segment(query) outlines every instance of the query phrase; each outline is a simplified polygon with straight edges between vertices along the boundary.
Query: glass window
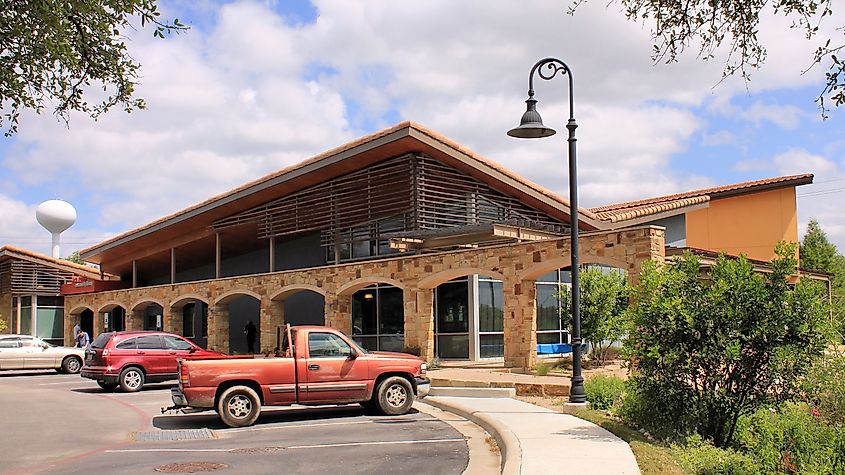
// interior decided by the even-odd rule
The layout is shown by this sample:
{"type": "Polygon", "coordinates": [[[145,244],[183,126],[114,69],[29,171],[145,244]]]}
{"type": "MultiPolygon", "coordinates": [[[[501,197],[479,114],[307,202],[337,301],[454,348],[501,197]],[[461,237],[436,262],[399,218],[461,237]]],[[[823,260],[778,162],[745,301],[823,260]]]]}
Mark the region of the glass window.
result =
{"type": "Polygon", "coordinates": [[[193,345],[189,342],[175,336],[169,335],[163,335],[164,340],[166,345],[168,349],[175,350],[187,351],[192,349],[193,345]]]}
{"type": "Polygon", "coordinates": [[[361,289],[353,295],[352,319],[354,340],[368,350],[376,350],[397,351],[401,351],[404,347],[404,317],[403,294],[402,289],[383,284],[378,284],[361,289]]]}
{"type": "Polygon", "coordinates": [[[503,332],[504,307],[503,306],[503,283],[498,281],[479,280],[479,328],[480,332],[503,332]]]}
{"type": "Polygon", "coordinates": [[[336,335],[328,333],[312,332],[308,336],[309,352],[309,358],[339,357],[348,357],[351,353],[351,348],[346,342],[336,335]]]}
{"type": "Polygon", "coordinates": [[[194,312],[196,307],[196,303],[188,303],[182,308],[183,328],[182,335],[188,338],[195,338],[194,329],[194,312]]]}
{"type": "Polygon", "coordinates": [[[63,308],[49,307],[41,307],[42,297],[38,297],[38,302],[36,324],[36,336],[46,339],[58,339],[63,338],[64,330],[63,308]]]}
{"type": "Polygon", "coordinates": [[[117,350],[118,349],[136,349],[137,347],[137,338],[132,338],[123,341],[116,345],[117,350]]]}
{"type": "Polygon", "coordinates": [[[111,338],[113,334],[109,332],[99,334],[96,338],[95,338],[91,344],[91,348],[105,348],[106,345],[111,338]]]}
{"type": "Polygon", "coordinates": [[[5,339],[0,339],[0,348],[17,348],[19,345],[19,339],[17,338],[3,338],[5,339]]]}
{"type": "Polygon", "coordinates": [[[469,335],[439,335],[436,339],[437,353],[440,358],[449,358],[464,359],[468,358],[469,352],[469,335]]]}
{"type": "Polygon", "coordinates": [[[45,296],[39,295],[37,302],[39,307],[64,307],[63,296],[45,296]]]}
{"type": "Polygon", "coordinates": [[[21,297],[20,317],[19,315],[20,323],[20,334],[32,334],[32,318],[31,297],[21,297]],[[23,302],[27,302],[26,306],[23,302]]]}
{"type": "Polygon", "coordinates": [[[481,358],[500,357],[504,355],[504,334],[488,334],[486,335],[480,335],[480,343],[479,354],[481,358]]]}
{"type": "Polygon", "coordinates": [[[137,338],[137,349],[164,349],[165,347],[163,344],[159,335],[145,335],[137,338]]]}
{"type": "Polygon", "coordinates": [[[558,284],[548,284],[538,283],[536,288],[537,310],[537,328],[539,331],[554,330],[560,330],[561,325],[560,316],[560,307],[559,294],[560,288],[558,284]]]}

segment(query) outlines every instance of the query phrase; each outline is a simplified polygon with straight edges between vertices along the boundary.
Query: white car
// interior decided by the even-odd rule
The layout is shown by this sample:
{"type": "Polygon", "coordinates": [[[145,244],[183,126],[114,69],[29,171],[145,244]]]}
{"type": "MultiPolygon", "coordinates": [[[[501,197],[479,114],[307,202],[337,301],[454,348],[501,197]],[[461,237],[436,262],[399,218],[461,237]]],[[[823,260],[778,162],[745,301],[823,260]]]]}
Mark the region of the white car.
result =
{"type": "Polygon", "coordinates": [[[51,345],[39,338],[28,335],[0,335],[0,370],[25,369],[54,369],[59,372],[74,374],[79,372],[82,366],[84,357],[84,349],[80,348],[63,347],[51,345]]]}

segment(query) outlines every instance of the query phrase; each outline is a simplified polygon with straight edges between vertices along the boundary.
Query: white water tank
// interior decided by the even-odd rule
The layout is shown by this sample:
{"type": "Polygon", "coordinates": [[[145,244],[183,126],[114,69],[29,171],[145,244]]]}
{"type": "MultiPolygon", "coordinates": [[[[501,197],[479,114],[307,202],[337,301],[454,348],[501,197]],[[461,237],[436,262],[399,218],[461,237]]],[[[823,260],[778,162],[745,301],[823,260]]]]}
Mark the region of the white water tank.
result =
{"type": "Polygon", "coordinates": [[[77,217],[77,213],[74,207],[69,203],[65,201],[57,199],[53,199],[41,203],[36,210],[36,218],[40,225],[49,231],[52,236],[52,256],[55,258],[60,258],[60,235],[75,223],[77,217]]]}

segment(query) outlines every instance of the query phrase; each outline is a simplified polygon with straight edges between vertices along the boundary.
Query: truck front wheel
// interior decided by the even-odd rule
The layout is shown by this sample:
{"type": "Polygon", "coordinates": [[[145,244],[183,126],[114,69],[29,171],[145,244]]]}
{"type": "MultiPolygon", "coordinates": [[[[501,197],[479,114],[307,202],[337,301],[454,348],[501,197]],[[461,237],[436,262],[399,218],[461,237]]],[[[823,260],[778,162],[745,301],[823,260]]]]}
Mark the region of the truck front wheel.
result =
{"type": "Polygon", "coordinates": [[[411,384],[404,378],[397,376],[386,378],[380,384],[377,391],[377,402],[378,408],[384,415],[398,415],[407,413],[410,409],[414,400],[413,390],[411,384]]]}
{"type": "Polygon", "coordinates": [[[243,427],[252,425],[258,417],[260,413],[260,399],[253,389],[246,386],[234,386],[225,390],[219,398],[216,409],[219,416],[224,423],[230,427],[243,427]]]}

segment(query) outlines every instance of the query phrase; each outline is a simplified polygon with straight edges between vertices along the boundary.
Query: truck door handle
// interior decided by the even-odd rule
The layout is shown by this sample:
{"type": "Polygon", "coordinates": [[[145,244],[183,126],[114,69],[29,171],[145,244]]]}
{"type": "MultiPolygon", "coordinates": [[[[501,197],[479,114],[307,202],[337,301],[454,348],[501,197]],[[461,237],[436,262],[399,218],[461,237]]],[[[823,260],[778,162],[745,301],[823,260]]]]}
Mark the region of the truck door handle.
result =
{"type": "Polygon", "coordinates": [[[308,365],[308,370],[319,370],[320,366],[316,364],[312,364],[308,365]]]}
{"type": "Polygon", "coordinates": [[[137,354],[142,355],[146,354],[145,353],[145,351],[137,351],[137,354]]]}

